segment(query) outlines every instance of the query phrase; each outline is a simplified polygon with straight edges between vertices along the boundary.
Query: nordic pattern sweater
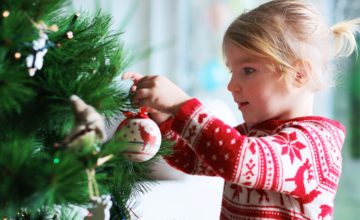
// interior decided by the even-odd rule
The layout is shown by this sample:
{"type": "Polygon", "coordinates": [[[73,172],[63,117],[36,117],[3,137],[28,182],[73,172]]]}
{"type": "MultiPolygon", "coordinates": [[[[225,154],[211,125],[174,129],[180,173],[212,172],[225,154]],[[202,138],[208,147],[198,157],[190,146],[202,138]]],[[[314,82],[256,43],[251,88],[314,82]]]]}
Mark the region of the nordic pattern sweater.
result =
{"type": "Polygon", "coordinates": [[[234,128],[229,126],[210,114],[208,110],[196,99],[191,99],[182,105],[175,117],[169,119],[160,126],[164,139],[175,140],[174,151],[172,155],[165,158],[170,165],[188,174],[212,176],[220,176],[225,180],[224,186],[220,219],[322,219],[332,219],[334,200],[341,171],[342,158],[341,151],[345,136],[345,129],[339,122],[316,116],[301,117],[288,120],[269,120],[248,129],[245,123],[234,128]]]}

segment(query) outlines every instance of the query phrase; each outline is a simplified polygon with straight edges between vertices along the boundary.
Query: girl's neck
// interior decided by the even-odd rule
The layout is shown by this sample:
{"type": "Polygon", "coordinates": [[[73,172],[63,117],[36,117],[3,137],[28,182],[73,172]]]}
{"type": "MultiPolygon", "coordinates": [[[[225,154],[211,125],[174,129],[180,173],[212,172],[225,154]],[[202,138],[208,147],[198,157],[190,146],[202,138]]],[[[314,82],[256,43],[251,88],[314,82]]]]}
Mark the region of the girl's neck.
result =
{"type": "Polygon", "coordinates": [[[296,98],[296,101],[292,101],[288,111],[284,113],[277,117],[267,119],[263,121],[256,123],[247,123],[246,121],[246,126],[249,128],[270,120],[289,120],[295,118],[303,117],[308,116],[313,116],[313,110],[314,94],[312,94],[308,93],[308,94],[301,95],[300,97],[296,98]]]}
{"type": "Polygon", "coordinates": [[[314,98],[314,94],[309,92],[299,97],[294,101],[290,111],[285,115],[284,116],[283,120],[295,118],[300,117],[308,116],[312,116],[313,114],[313,108],[314,98]]]}

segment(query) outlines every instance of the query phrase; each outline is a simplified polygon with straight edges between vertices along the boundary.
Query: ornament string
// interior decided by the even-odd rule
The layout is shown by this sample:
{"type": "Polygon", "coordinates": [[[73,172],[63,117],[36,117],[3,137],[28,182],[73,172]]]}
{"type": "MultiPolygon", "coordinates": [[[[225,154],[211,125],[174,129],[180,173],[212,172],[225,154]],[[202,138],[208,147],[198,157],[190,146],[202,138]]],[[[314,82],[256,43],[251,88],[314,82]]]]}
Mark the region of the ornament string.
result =
{"type": "Polygon", "coordinates": [[[96,180],[95,174],[96,172],[94,168],[91,168],[86,170],[88,179],[88,187],[90,199],[93,199],[100,196],[99,190],[98,187],[96,180]]]}

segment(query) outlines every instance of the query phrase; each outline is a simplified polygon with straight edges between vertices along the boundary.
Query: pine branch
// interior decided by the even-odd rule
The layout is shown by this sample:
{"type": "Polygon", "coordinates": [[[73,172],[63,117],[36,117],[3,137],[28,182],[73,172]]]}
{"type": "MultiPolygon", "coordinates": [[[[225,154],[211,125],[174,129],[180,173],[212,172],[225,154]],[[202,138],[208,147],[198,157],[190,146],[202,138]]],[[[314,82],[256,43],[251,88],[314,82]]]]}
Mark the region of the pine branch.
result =
{"type": "Polygon", "coordinates": [[[89,192],[87,170],[96,168],[96,178],[101,194],[111,194],[114,201],[113,214],[121,219],[130,217],[131,207],[129,201],[140,193],[146,193],[154,182],[150,178],[149,164],[156,162],[158,156],[170,154],[169,144],[165,142],[155,158],[143,163],[133,163],[122,157],[121,152],[128,146],[112,137],[107,143],[98,146],[94,143],[94,149],[98,148],[101,152],[85,154],[61,144],[64,139],[74,127],[75,119],[69,98],[73,93],[93,107],[109,121],[130,108],[128,87],[119,84],[119,77],[130,63],[121,41],[121,33],[114,33],[111,29],[111,17],[100,11],[93,15],[82,12],[81,14],[69,14],[61,8],[69,2],[65,0],[0,0],[0,10],[9,12],[9,16],[0,16],[0,106],[0,216],[6,216],[18,219],[45,219],[53,215],[55,207],[62,207],[61,219],[76,219],[77,215],[68,210],[68,205],[85,205],[89,203],[89,192]],[[42,50],[46,50],[42,68],[37,68],[34,76],[30,77],[26,61],[29,56],[33,54],[33,60],[37,52],[34,46],[34,40],[47,39],[42,50]],[[96,167],[97,159],[111,154],[113,158],[100,167],[96,167]],[[54,31],[54,25],[59,29],[54,31]],[[18,216],[17,212],[24,216],[18,216]]]}

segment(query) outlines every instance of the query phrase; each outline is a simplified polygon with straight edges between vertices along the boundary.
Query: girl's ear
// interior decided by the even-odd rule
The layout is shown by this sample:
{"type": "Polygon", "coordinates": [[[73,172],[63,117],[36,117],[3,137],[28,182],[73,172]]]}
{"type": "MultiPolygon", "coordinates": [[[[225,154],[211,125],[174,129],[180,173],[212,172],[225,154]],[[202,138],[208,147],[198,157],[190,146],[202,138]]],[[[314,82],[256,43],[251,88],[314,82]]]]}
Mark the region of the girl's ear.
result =
{"type": "Polygon", "coordinates": [[[298,87],[302,87],[303,86],[310,80],[312,72],[312,68],[310,63],[308,61],[304,60],[297,60],[293,62],[293,65],[295,73],[293,76],[294,82],[293,80],[294,84],[298,87]]]}

